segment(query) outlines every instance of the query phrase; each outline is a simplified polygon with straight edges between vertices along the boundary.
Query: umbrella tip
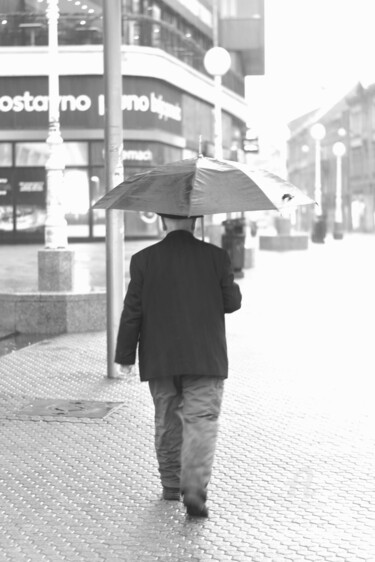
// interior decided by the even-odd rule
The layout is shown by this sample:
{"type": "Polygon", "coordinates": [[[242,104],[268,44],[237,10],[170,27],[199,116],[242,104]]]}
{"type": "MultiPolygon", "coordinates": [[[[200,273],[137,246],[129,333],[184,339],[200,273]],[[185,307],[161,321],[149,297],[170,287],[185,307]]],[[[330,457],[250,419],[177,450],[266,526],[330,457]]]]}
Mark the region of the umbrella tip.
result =
{"type": "Polygon", "coordinates": [[[293,195],[289,194],[290,193],[286,193],[282,196],[282,200],[288,202],[293,199],[293,195]]]}

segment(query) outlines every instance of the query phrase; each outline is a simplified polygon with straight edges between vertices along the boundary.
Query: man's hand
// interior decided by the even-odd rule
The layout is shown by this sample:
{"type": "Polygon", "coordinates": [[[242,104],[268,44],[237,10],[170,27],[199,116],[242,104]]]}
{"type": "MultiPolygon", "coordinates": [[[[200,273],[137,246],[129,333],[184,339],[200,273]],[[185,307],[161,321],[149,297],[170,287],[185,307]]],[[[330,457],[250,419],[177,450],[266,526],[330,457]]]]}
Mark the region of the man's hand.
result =
{"type": "Polygon", "coordinates": [[[118,375],[122,376],[125,375],[133,375],[135,374],[134,367],[136,366],[132,365],[121,365],[117,364],[117,371],[118,375]]]}

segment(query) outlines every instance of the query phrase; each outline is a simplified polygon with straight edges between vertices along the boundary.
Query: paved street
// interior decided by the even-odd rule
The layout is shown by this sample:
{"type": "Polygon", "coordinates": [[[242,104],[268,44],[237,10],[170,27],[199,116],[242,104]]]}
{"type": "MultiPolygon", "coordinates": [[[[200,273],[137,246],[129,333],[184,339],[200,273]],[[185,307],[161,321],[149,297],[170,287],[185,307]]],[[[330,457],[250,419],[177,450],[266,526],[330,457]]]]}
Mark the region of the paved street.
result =
{"type": "Polygon", "coordinates": [[[209,494],[209,520],[186,519],[182,503],[162,501],[153,446],[153,411],[147,385],[140,383],[136,377],[113,381],[106,378],[105,333],[65,335],[39,342],[0,358],[0,562],[82,561],[133,562],[161,561],[308,562],[375,562],[375,429],[373,343],[375,267],[375,236],[352,235],[298,252],[257,252],[255,269],[247,270],[244,279],[239,280],[244,299],[242,311],[226,317],[231,371],[226,385],[217,454],[209,494]],[[35,398],[122,402],[119,408],[103,419],[27,415],[21,410],[35,398]]]}

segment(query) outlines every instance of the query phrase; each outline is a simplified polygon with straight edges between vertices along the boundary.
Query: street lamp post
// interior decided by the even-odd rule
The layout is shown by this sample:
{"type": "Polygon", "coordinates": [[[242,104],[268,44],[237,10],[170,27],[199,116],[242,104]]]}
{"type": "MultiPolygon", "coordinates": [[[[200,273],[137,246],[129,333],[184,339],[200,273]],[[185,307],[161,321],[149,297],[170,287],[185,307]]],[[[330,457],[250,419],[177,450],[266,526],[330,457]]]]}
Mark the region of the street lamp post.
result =
{"type": "Polygon", "coordinates": [[[204,65],[208,73],[213,76],[214,80],[214,144],[215,158],[222,159],[223,156],[222,141],[222,76],[227,73],[231,65],[231,57],[227,50],[221,47],[216,46],[208,50],[204,58],[204,65]]]}
{"type": "Polygon", "coordinates": [[[67,249],[67,224],[64,213],[63,204],[64,173],[65,165],[64,148],[60,129],[58,55],[58,23],[59,15],[58,0],[47,0],[48,40],[48,57],[49,61],[48,78],[49,110],[49,124],[47,142],[49,149],[49,154],[46,166],[46,179],[47,187],[45,233],[45,249],[38,253],[38,287],[40,291],[71,291],[73,283],[73,252],[67,249]]]}
{"type": "Polygon", "coordinates": [[[326,232],[326,225],[322,210],[322,196],[321,173],[321,142],[325,136],[326,132],[324,125],[320,123],[315,123],[310,130],[311,135],[315,142],[315,187],[314,198],[316,203],[314,220],[312,234],[312,241],[318,243],[324,243],[326,232]]]}
{"type": "MultiPolygon", "coordinates": [[[[214,80],[214,157],[217,159],[223,159],[222,134],[222,76],[227,73],[231,65],[231,57],[227,50],[221,47],[215,46],[208,50],[204,58],[204,65],[208,73],[213,76],[214,80]]],[[[214,221],[218,220],[222,222],[219,214],[214,221]]],[[[231,214],[227,214],[227,218],[230,218],[231,214]]]]}
{"type": "Polygon", "coordinates": [[[343,225],[342,202],[342,158],[346,152],[346,148],[344,143],[339,141],[339,142],[334,143],[333,148],[332,146],[333,153],[336,157],[336,186],[335,209],[335,218],[334,223],[333,238],[338,240],[343,238],[343,225]]]}
{"type": "MultiPolygon", "coordinates": [[[[107,192],[123,181],[124,172],[122,159],[123,145],[123,117],[121,104],[122,96],[122,54],[121,50],[122,40],[121,36],[122,6],[121,0],[106,0],[103,4],[103,26],[104,32],[103,51],[105,102],[105,138],[106,174],[107,192]]],[[[106,271],[107,293],[107,374],[108,378],[115,378],[117,374],[114,361],[115,357],[116,336],[123,306],[124,290],[124,258],[125,254],[124,233],[124,222],[123,211],[111,209],[106,211],[106,271]]]]}
{"type": "Polygon", "coordinates": [[[67,223],[64,215],[63,202],[63,180],[65,164],[63,141],[60,128],[59,93],[58,54],[58,25],[59,13],[58,0],[48,0],[47,14],[48,26],[48,46],[49,68],[48,76],[49,98],[49,124],[47,142],[49,149],[49,156],[46,164],[47,186],[47,215],[45,225],[45,242],[46,248],[67,248],[67,223]]]}

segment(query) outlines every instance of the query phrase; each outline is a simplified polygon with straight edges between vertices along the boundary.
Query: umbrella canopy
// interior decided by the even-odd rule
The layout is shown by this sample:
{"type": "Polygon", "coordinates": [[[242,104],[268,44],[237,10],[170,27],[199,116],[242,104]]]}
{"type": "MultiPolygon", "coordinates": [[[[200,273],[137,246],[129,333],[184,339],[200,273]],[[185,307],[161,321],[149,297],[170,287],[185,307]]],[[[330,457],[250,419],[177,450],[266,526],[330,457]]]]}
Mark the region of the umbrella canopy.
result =
{"type": "Polygon", "coordinates": [[[146,211],[184,216],[192,216],[222,213],[267,210],[281,210],[290,206],[313,204],[314,202],[295,186],[272,173],[259,169],[253,169],[246,165],[234,161],[220,160],[201,156],[196,158],[178,161],[155,167],[145,172],[135,174],[130,176],[95,203],[94,208],[146,211]]]}

